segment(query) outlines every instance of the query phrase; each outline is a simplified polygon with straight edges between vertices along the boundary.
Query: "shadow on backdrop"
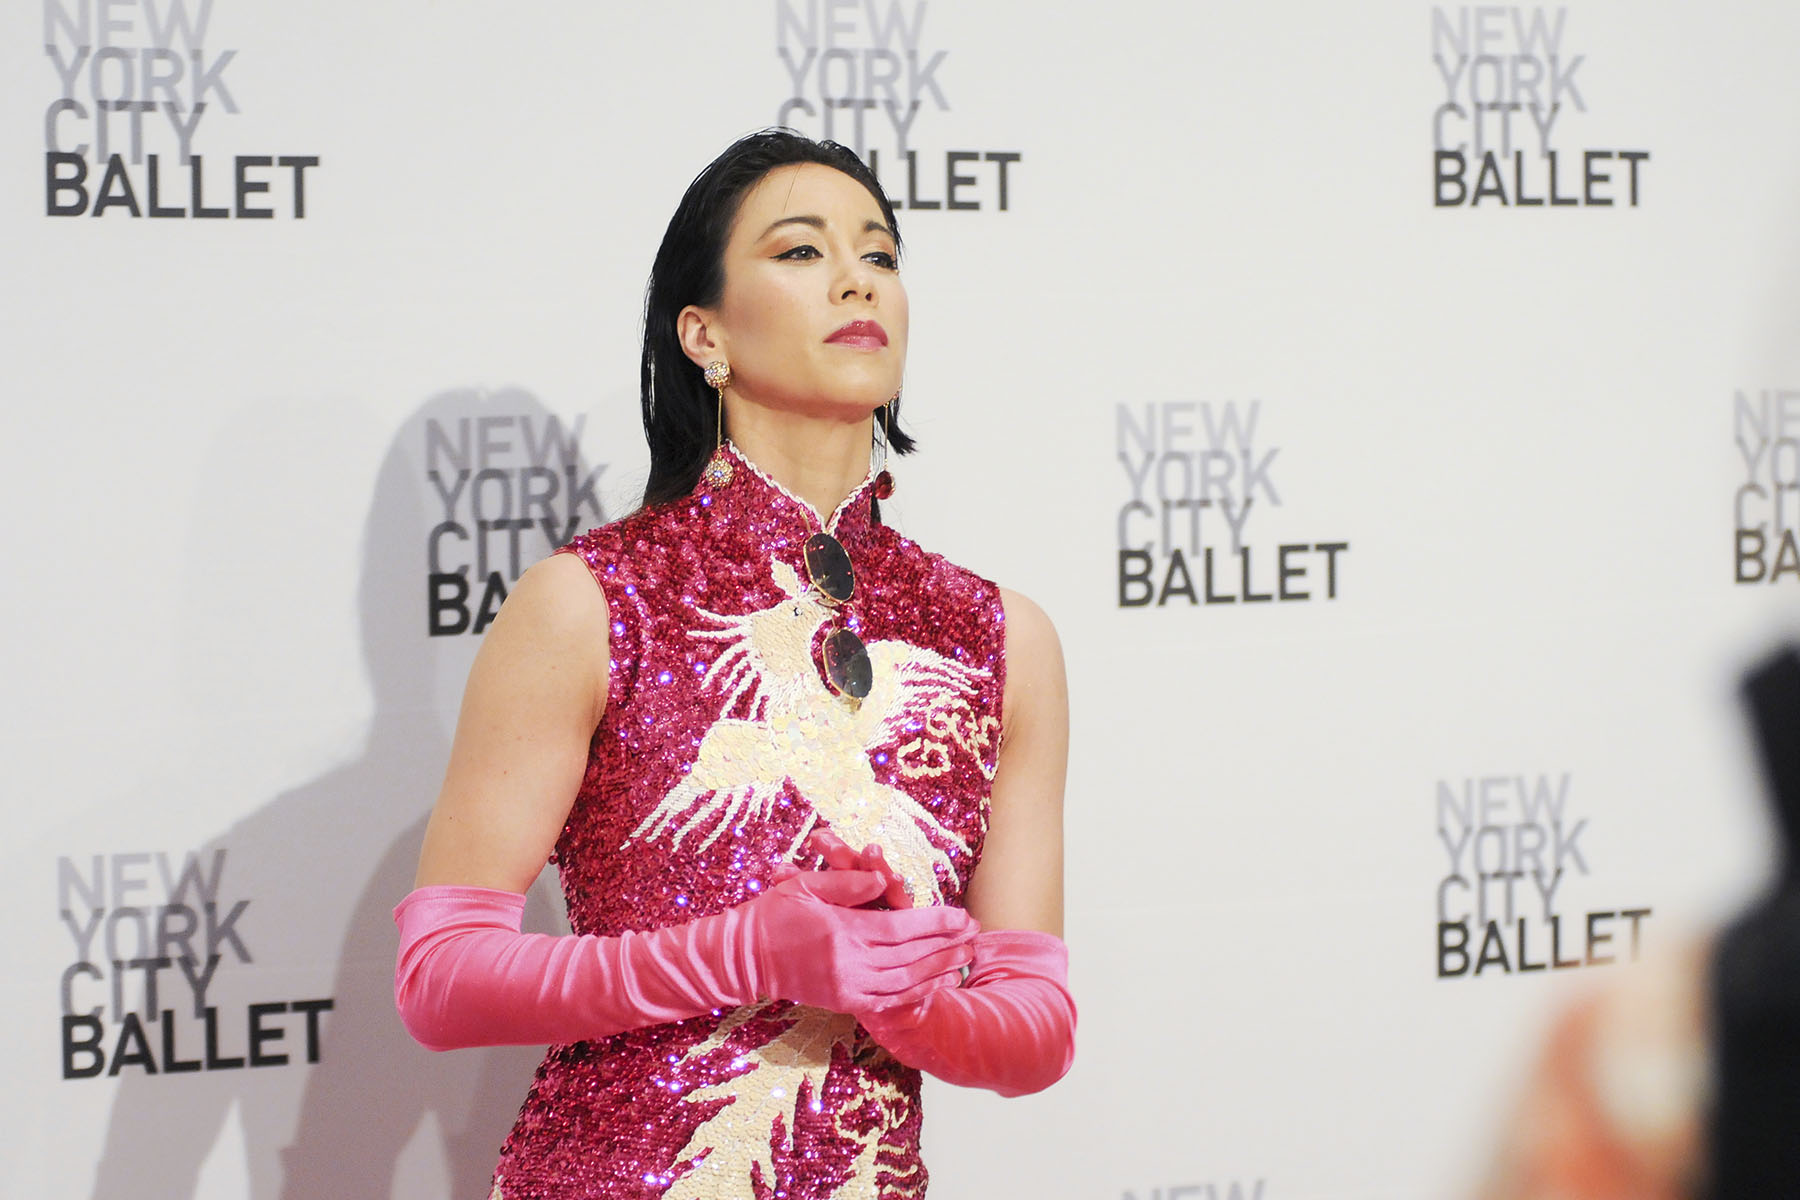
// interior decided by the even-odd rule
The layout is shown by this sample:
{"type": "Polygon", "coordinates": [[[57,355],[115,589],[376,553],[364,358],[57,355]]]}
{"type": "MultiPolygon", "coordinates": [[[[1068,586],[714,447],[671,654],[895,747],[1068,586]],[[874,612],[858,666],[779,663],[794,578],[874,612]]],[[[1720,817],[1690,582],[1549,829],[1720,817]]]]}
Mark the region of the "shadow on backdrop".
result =
{"type": "MultiPolygon", "coordinates": [[[[408,1177],[445,1175],[444,1195],[483,1200],[505,1131],[509,1129],[542,1052],[538,1047],[495,1048],[435,1054],[418,1047],[402,1028],[392,1005],[392,972],[397,940],[390,910],[411,889],[423,828],[449,752],[448,732],[477,637],[427,636],[426,537],[446,514],[425,462],[427,421],[449,430],[483,416],[550,421],[548,412],[526,393],[442,392],[414,411],[384,455],[364,529],[358,602],[361,646],[373,691],[373,710],[360,753],[351,761],[283,793],[207,842],[202,859],[223,848],[229,856],[225,876],[252,899],[243,924],[254,961],[237,967],[248,1001],[330,996],[317,1065],[302,1066],[303,1041],[293,1027],[283,1046],[296,1064],[273,1070],[228,1070],[169,1076],[126,1072],[116,1094],[92,1193],[94,1200],[191,1200],[234,1109],[244,1134],[244,1187],[228,1192],[251,1200],[361,1200],[394,1194],[396,1163],[409,1155],[408,1177]],[[418,1164],[439,1142],[444,1165],[418,1164]],[[408,1150],[424,1124],[437,1134],[408,1150]]],[[[561,901],[548,875],[529,894],[527,929],[567,931],[561,901]]],[[[553,545],[547,531],[525,538],[521,565],[527,565],[553,545]]],[[[220,968],[220,992],[237,993],[229,957],[220,968]]],[[[568,442],[569,466],[586,471],[578,445],[568,442]]],[[[446,540],[446,557],[469,555],[468,544],[446,540]]],[[[598,504],[579,515],[583,529],[600,516],[598,504]]]]}

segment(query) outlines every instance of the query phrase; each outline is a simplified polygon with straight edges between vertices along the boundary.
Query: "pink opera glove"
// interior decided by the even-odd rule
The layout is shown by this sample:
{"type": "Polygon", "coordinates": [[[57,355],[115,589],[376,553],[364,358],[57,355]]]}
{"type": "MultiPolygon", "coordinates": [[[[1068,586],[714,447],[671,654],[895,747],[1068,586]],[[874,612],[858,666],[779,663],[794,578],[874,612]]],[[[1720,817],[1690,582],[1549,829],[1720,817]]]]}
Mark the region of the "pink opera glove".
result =
{"type": "Polygon", "coordinates": [[[505,1044],[543,1044],[585,1040],[773,997],[842,1012],[878,1011],[953,985],[961,967],[971,960],[974,923],[958,909],[938,908],[892,912],[855,908],[883,893],[887,878],[862,871],[799,871],[787,875],[760,897],[684,924],[637,934],[560,936],[522,933],[523,896],[487,888],[445,885],[416,889],[394,910],[401,942],[395,977],[396,1006],[410,1034],[429,1049],[505,1044]]]}
{"type": "Polygon", "coordinates": [[[974,938],[975,955],[970,973],[961,987],[936,990],[913,1004],[858,1014],[863,1027],[897,1059],[953,1084],[988,1088],[1010,1098],[1043,1090],[1064,1076],[1073,1060],[1077,1010],[1067,987],[1067,946],[1060,937],[1036,931],[984,930],[974,938]]]}
{"type": "MultiPolygon", "coordinates": [[[[863,1027],[897,1059],[956,1085],[987,1087],[1009,1097],[1043,1090],[1064,1076],[1073,1060],[1076,1008],[1067,987],[1067,946],[1059,936],[1033,931],[995,930],[976,933],[973,967],[961,987],[935,990],[912,1004],[859,1015],[863,1027]]],[[[810,834],[806,847],[834,870],[869,872],[884,880],[883,897],[896,909],[911,903],[903,881],[875,843],[858,852],[826,828],[810,834]]]]}

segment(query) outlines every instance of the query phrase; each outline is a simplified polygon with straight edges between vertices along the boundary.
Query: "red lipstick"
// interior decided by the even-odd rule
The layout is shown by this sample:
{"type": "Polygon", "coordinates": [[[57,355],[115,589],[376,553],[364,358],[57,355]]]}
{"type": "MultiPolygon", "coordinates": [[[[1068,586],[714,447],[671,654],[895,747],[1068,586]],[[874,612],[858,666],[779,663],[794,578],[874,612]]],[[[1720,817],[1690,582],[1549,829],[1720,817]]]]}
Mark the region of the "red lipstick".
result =
{"type": "Polygon", "coordinates": [[[887,346],[888,341],[886,333],[880,324],[871,320],[855,320],[844,325],[825,339],[829,343],[842,344],[864,349],[874,349],[887,346]]]}

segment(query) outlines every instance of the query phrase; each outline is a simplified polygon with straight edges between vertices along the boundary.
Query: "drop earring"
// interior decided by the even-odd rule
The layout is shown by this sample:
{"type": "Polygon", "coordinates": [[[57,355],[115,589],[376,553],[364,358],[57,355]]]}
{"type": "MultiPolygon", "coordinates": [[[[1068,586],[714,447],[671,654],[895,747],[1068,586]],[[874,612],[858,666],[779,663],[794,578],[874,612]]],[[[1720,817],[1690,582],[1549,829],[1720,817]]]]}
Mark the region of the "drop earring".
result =
{"type": "Polygon", "coordinates": [[[881,452],[878,471],[872,489],[874,496],[879,500],[885,500],[894,493],[894,480],[887,468],[891,430],[892,408],[900,393],[897,391],[892,399],[883,406],[881,452]]]}
{"type": "Polygon", "coordinates": [[[723,449],[722,421],[723,399],[723,390],[731,382],[731,370],[727,363],[717,360],[708,363],[703,372],[704,381],[714,389],[717,395],[715,438],[715,450],[702,472],[702,479],[710,487],[716,489],[724,487],[731,481],[733,474],[733,465],[723,449]]]}

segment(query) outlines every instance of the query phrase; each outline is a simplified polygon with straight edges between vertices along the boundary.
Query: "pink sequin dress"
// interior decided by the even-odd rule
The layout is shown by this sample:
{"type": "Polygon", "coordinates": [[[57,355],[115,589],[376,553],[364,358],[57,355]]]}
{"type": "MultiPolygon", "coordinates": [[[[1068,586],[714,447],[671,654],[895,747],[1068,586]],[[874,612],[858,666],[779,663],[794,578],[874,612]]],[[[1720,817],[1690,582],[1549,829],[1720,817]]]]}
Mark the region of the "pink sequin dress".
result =
{"type": "MultiPolygon", "coordinates": [[[[589,532],[564,548],[589,564],[611,611],[610,697],[556,855],[574,931],[610,935],[686,922],[756,896],[781,862],[807,862],[797,848],[814,826],[828,827],[854,847],[879,842],[918,903],[959,904],[982,848],[1000,734],[1004,625],[997,587],[873,521],[868,480],[825,523],[846,548],[857,576],[854,600],[834,614],[808,583],[801,549],[820,517],[730,448],[732,480],[589,532]],[[818,666],[817,643],[841,620],[859,633],[872,659],[873,691],[858,704],[832,694],[818,666]]],[[[550,1048],[502,1151],[493,1194],[501,1200],[667,1197],[671,1200],[819,1200],[922,1196],[928,1176],[919,1156],[920,1074],[887,1056],[850,1016],[776,1001],[550,1048]]]]}

